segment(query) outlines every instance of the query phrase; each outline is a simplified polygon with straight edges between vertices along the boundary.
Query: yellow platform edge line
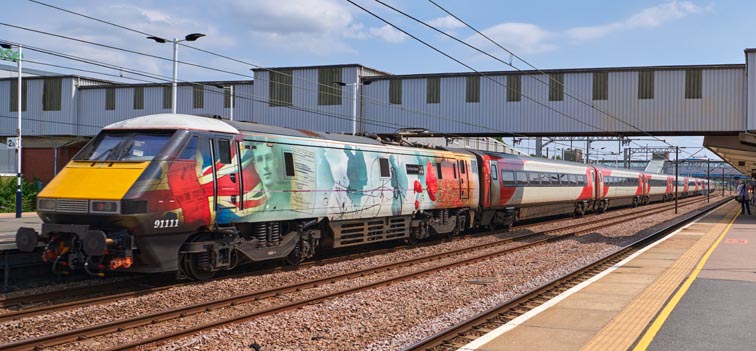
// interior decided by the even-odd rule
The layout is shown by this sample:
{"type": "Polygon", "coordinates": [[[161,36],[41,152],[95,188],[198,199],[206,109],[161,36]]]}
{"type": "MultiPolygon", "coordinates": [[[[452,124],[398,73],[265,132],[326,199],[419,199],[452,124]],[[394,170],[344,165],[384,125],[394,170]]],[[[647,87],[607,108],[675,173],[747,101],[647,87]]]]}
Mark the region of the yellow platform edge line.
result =
{"type": "Polygon", "coordinates": [[[637,344],[633,351],[645,351],[649,346],[671,313],[692,284],[695,280],[713,252],[718,246],[729,231],[741,212],[738,210],[722,233],[701,259],[691,274],[666,305],[637,344]]]}

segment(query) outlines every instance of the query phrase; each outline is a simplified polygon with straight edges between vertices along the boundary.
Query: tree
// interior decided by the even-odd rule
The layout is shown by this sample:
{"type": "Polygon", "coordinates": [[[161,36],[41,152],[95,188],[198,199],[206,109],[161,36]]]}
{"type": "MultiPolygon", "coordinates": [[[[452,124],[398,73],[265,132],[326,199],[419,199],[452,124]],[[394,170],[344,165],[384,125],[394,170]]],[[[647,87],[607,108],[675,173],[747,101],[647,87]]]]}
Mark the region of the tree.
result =
{"type": "MultiPolygon", "coordinates": [[[[15,212],[17,184],[17,178],[13,177],[9,177],[7,178],[0,178],[0,212],[15,212]]],[[[25,212],[34,211],[36,208],[36,199],[38,192],[37,186],[33,183],[28,182],[22,179],[22,211],[25,212]]]]}

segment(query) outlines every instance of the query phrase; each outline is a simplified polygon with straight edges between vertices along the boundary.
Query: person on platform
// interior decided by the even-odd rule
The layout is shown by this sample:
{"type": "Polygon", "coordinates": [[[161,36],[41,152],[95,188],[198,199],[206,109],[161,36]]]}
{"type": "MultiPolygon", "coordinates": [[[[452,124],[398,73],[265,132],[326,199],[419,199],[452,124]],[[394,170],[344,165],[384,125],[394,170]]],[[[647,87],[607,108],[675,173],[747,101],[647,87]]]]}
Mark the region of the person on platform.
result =
{"type": "Polygon", "coordinates": [[[748,188],[749,188],[745,181],[741,181],[737,188],[736,194],[741,197],[741,214],[745,215],[746,213],[751,216],[750,205],[750,201],[748,188]]]}

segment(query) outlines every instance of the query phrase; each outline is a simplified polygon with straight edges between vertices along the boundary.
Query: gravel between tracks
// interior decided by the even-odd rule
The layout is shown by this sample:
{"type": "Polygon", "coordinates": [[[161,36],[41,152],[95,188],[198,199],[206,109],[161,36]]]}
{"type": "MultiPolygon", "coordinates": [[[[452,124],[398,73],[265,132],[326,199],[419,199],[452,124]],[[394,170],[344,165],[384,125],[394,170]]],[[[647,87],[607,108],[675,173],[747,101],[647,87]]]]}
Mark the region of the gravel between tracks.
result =
{"type": "MultiPolygon", "coordinates": [[[[599,233],[605,237],[599,242],[590,242],[597,234],[551,244],[463,267],[447,270],[424,277],[349,295],[305,307],[298,310],[261,318],[201,335],[184,338],[161,347],[165,349],[248,349],[254,340],[269,350],[321,349],[396,349],[427,336],[456,322],[564,274],[617,249],[619,240],[637,233],[637,222],[612,227],[611,232],[599,233]]],[[[183,305],[220,298],[343,272],[355,270],[497,240],[499,236],[484,236],[376,256],[270,275],[228,279],[179,287],[135,298],[14,321],[0,325],[0,342],[4,343],[36,336],[172,308],[183,305]]],[[[279,304],[283,301],[303,299],[329,291],[398,275],[393,272],[356,279],[280,296],[274,299],[184,318],[180,320],[136,329],[117,334],[66,345],[60,349],[100,349],[140,337],[162,333],[279,304]]],[[[649,226],[669,219],[669,211],[655,215],[643,221],[649,226]]],[[[683,209],[688,210],[705,205],[698,202],[683,209]]],[[[425,265],[419,265],[401,272],[414,271],[425,265]]],[[[614,216],[622,212],[615,211],[603,216],[614,216]]],[[[564,226],[575,220],[560,222],[564,226]]]]}

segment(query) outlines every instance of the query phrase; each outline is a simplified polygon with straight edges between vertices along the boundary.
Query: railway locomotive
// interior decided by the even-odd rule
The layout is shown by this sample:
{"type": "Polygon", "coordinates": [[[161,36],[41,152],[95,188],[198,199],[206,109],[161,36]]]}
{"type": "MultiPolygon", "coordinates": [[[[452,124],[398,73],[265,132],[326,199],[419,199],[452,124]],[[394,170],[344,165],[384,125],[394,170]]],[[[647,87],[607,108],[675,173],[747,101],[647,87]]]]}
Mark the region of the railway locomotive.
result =
{"type": "MultiPolygon", "coordinates": [[[[177,271],[180,278],[203,280],[243,262],[282,259],[292,265],[312,257],[318,249],[347,247],[389,240],[404,240],[413,243],[433,235],[451,236],[476,227],[511,227],[517,220],[568,213],[604,212],[606,208],[668,200],[674,196],[674,177],[558,161],[471,150],[421,147],[367,137],[322,133],[188,115],[160,114],[134,118],[108,125],[70,161],[38,195],[37,212],[43,221],[41,232],[21,227],[16,234],[17,249],[30,252],[42,246],[42,257],[57,272],[82,269],[96,276],[115,269],[142,272],[177,271]]],[[[683,193],[693,195],[703,191],[706,180],[685,179],[676,186],[683,193]]]]}

